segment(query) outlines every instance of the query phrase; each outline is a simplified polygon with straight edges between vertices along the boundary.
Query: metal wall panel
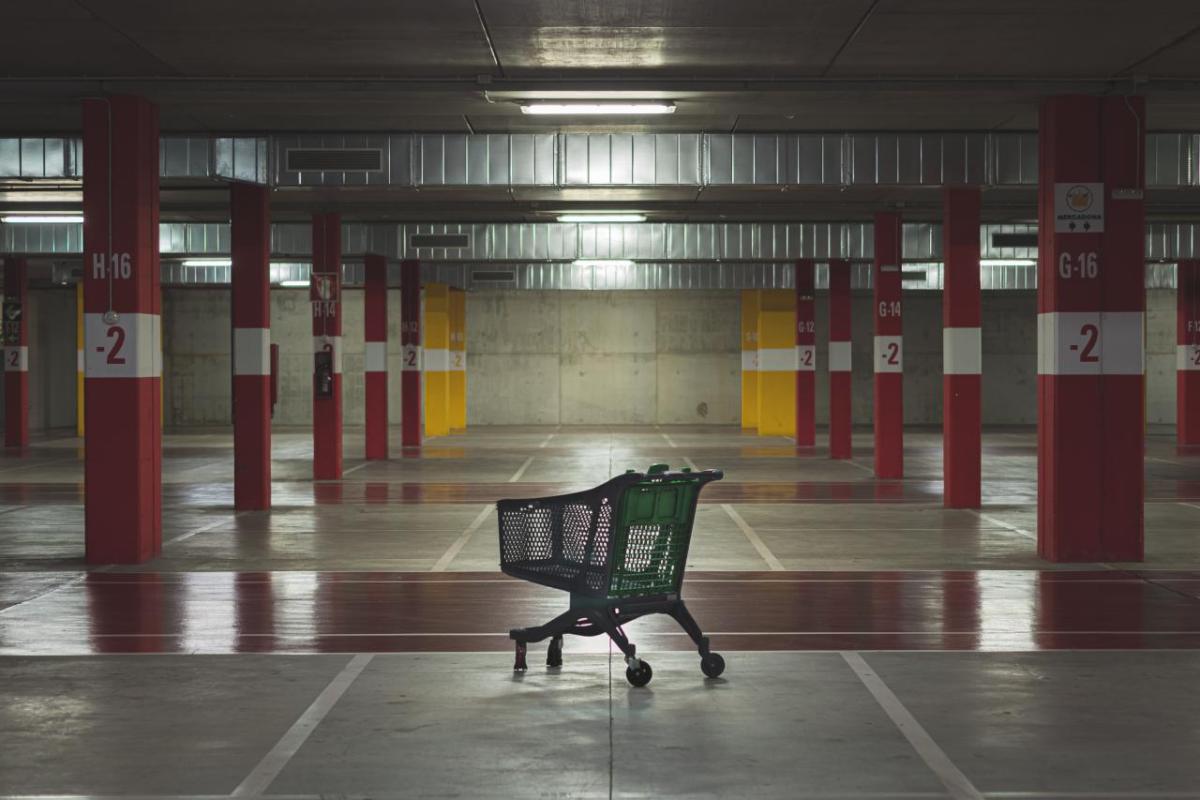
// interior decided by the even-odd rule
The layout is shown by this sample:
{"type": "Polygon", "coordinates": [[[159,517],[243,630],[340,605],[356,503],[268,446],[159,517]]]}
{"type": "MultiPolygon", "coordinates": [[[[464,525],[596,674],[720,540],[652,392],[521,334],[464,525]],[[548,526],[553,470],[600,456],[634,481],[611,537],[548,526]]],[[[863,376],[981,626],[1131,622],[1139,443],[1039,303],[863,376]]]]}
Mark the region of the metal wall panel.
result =
{"type": "Polygon", "coordinates": [[[20,138],[0,138],[0,178],[44,179],[51,178],[79,178],[82,173],[82,144],[79,138],[45,137],[24,137],[20,138]]]}
{"type": "Polygon", "coordinates": [[[1150,187],[1194,187],[1200,185],[1200,134],[1188,133],[1148,133],[1146,137],[1146,184],[1150,187]]]}
{"type": "MultiPolygon", "coordinates": [[[[922,185],[1035,186],[1037,179],[1037,132],[877,133],[814,134],[624,133],[564,134],[286,134],[248,137],[164,136],[160,144],[162,177],[201,177],[290,186],[481,186],[922,185]],[[383,169],[368,171],[287,171],[286,152],[295,147],[326,149],[380,149],[383,169]]],[[[82,145],[79,137],[0,137],[0,178],[82,178],[82,145]]],[[[1200,133],[1150,132],[1146,139],[1146,183],[1155,188],[1200,187],[1200,133]]]]}

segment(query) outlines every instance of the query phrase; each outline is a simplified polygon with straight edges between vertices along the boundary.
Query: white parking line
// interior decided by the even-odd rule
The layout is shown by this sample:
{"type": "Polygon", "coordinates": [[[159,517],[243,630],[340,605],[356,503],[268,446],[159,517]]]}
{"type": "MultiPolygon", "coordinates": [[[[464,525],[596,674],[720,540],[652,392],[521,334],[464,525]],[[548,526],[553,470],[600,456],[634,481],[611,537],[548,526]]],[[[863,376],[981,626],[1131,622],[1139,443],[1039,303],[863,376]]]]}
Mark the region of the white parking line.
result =
{"type": "Polygon", "coordinates": [[[1192,503],[1180,501],[1179,500],[1178,505],[1179,505],[1195,509],[1200,510],[1200,505],[1192,503]]]}
{"type": "Polygon", "coordinates": [[[721,504],[721,507],[739,528],[764,560],[772,571],[784,571],[783,566],[752,528],[729,504],[721,504]]]}
{"type": "Polygon", "coordinates": [[[1037,541],[1037,535],[1031,532],[987,514],[971,509],[963,509],[976,516],[983,521],[996,526],[1006,529],[1030,540],[1037,541]]]}
{"type": "Polygon", "coordinates": [[[984,800],[984,796],[956,766],[884,682],[857,652],[841,652],[842,657],[929,768],[945,786],[951,796],[957,800],[984,800]]]}
{"type": "Polygon", "coordinates": [[[163,542],[163,548],[178,543],[198,534],[210,531],[220,526],[233,522],[239,517],[248,512],[238,512],[228,517],[191,530],[163,542]]]}
{"type": "Polygon", "coordinates": [[[874,469],[870,467],[861,464],[851,459],[837,459],[840,461],[867,473],[874,475],[874,469]]]}
{"type": "Polygon", "coordinates": [[[529,456],[513,476],[510,477],[507,482],[514,483],[520,480],[522,476],[534,460],[534,456],[529,456]]]}
{"type": "Polygon", "coordinates": [[[353,473],[366,467],[372,464],[374,461],[366,460],[361,463],[349,469],[345,469],[343,472],[343,477],[353,473]]]}
{"type": "Polygon", "coordinates": [[[474,532],[479,528],[494,509],[494,505],[488,504],[483,508],[479,514],[447,550],[431,569],[434,573],[445,571],[448,566],[468,542],[474,532]]]}
{"type": "Polygon", "coordinates": [[[350,661],[329,684],[242,782],[230,794],[235,797],[261,796],[287,765],[311,734],[370,662],[374,656],[361,654],[353,657],[350,661]]]}
{"type": "Polygon", "coordinates": [[[677,448],[677,444],[664,432],[660,432],[660,434],[667,443],[669,447],[673,448],[677,448]]]}
{"type": "Polygon", "coordinates": [[[685,457],[683,460],[686,466],[687,466],[695,472],[701,471],[699,467],[695,463],[692,459],[685,457]]]}

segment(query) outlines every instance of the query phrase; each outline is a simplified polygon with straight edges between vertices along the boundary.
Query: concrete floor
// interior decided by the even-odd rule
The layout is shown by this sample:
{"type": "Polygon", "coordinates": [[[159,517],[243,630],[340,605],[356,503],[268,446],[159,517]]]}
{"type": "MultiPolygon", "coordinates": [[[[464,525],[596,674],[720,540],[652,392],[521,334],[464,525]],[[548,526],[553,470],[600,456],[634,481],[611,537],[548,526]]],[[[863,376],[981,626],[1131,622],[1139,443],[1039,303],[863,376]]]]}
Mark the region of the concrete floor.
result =
{"type": "Polygon", "coordinates": [[[1147,437],[1146,563],[1050,565],[1035,553],[1035,444],[1032,430],[990,430],[985,437],[983,512],[942,510],[940,436],[927,430],[908,433],[906,481],[876,483],[871,474],[870,432],[856,436],[856,459],[846,463],[728,428],[548,428],[486,428],[429,442],[418,455],[363,463],[361,433],[348,431],[345,480],[313,484],[307,432],[275,434],[275,508],[269,513],[233,514],[229,433],[177,432],[164,445],[164,555],[145,565],[88,571],[83,566],[80,445],[74,439],[43,439],[26,453],[0,455],[0,796],[131,796],[1053,798],[1200,798],[1200,694],[1193,689],[1200,658],[1200,456],[1178,454],[1165,430],[1147,437]],[[495,500],[591,487],[609,474],[657,462],[723,468],[727,479],[706,489],[698,515],[684,596],[730,664],[722,679],[705,680],[677,627],[658,617],[634,623],[628,630],[656,673],[647,689],[630,688],[604,640],[568,640],[564,668],[547,671],[531,646],[529,673],[513,675],[507,627],[543,622],[564,606],[562,594],[507,579],[497,573],[495,500]]]}

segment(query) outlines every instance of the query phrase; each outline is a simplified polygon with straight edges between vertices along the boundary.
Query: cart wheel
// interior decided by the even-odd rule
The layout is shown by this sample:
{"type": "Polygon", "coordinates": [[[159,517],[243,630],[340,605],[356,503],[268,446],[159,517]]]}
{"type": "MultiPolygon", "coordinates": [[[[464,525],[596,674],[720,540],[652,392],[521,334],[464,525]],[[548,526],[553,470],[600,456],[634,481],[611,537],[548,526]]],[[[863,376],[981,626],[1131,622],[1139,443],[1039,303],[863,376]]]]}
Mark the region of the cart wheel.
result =
{"type": "Polygon", "coordinates": [[[718,678],[723,672],[725,668],[725,661],[721,655],[717,653],[709,653],[702,658],[701,664],[701,668],[704,674],[709,678],[718,678]]]}
{"type": "Polygon", "coordinates": [[[517,641],[515,647],[515,656],[514,671],[523,672],[527,670],[526,656],[527,646],[525,642],[517,641]]]}
{"type": "Polygon", "coordinates": [[[637,670],[627,666],[626,675],[628,682],[636,687],[645,687],[650,681],[653,674],[650,664],[642,659],[637,670]]]}
{"type": "Polygon", "coordinates": [[[546,663],[547,667],[556,668],[562,666],[562,649],[563,641],[561,636],[556,636],[552,638],[548,647],[546,663]]]}

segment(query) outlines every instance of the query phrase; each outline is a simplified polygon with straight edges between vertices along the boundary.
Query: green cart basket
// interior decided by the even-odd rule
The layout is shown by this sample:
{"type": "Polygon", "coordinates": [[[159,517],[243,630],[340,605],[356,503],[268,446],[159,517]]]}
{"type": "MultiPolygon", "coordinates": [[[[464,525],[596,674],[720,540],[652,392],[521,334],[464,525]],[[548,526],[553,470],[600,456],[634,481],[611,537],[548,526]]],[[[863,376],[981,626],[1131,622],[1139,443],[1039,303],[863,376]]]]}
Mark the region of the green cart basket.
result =
{"type": "Polygon", "coordinates": [[[663,463],[641,474],[630,470],[589,491],[544,498],[500,500],[498,506],[501,570],[508,575],[570,592],[570,609],[542,626],[510,630],[510,637],[516,642],[516,671],[526,670],[526,644],[550,638],[546,665],[561,667],[563,634],[594,636],[607,633],[625,655],[627,680],[635,686],[644,686],[652,679],[651,665],[639,657],[620,626],[649,613],[666,613],[673,617],[697,644],[703,673],[712,679],[724,672],[724,658],[709,649],[709,642],[689,612],[680,595],[699,492],[707,483],[723,478],[721,470],[671,472],[663,463]]]}

